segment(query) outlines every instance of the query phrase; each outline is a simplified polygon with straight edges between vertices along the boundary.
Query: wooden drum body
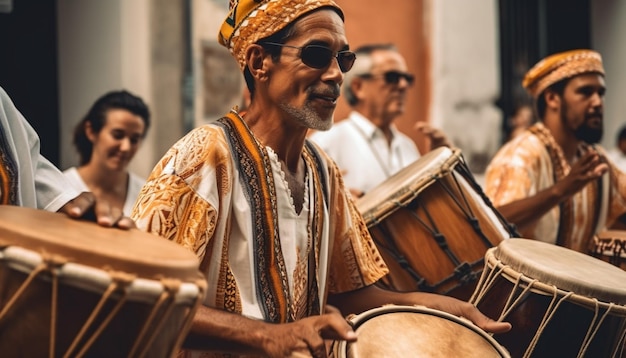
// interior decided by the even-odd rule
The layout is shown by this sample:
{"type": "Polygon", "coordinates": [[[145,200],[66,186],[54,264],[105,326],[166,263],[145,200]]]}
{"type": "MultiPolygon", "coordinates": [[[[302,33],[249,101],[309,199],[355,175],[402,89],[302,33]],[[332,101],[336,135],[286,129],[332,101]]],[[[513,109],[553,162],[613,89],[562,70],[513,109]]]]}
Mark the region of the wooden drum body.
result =
{"type": "Polygon", "coordinates": [[[512,239],[501,242],[499,246],[488,250],[485,257],[485,268],[470,302],[474,304],[484,313],[493,319],[507,321],[512,324],[512,331],[497,335],[498,342],[507,348],[513,357],[621,357],[626,326],[626,272],[605,262],[575,251],[543,242],[524,239],[512,239]]]}
{"type": "Polygon", "coordinates": [[[358,341],[351,343],[344,341],[333,341],[331,356],[339,358],[361,358],[380,357],[393,358],[418,357],[423,358],[474,357],[478,358],[509,357],[508,352],[490,336],[472,323],[453,315],[440,311],[419,306],[404,306],[388,305],[361,313],[348,318],[358,335],[358,341]]]}
{"type": "Polygon", "coordinates": [[[483,266],[483,261],[486,250],[496,245],[504,239],[517,236],[512,229],[492,206],[462,160],[460,151],[442,147],[429,152],[359,199],[356,203],[390,271],[381,284],[395,291],[415,291],[436,292],[467,300],[472,293],[483,266]]]}
{"type": "Polygon", "coordinates": [[[10,206],[0,206],[0,350],[3,356],[46,357],[88,356],[93,357],[170,357],[178,351],[190,327],[192,317],[204,298],[207,284],[198,270],[198,261],[194,254],[174,243],[136,229],[128,230],[102,228],[95,223],[73,220],[61,214],[10,206]]]}

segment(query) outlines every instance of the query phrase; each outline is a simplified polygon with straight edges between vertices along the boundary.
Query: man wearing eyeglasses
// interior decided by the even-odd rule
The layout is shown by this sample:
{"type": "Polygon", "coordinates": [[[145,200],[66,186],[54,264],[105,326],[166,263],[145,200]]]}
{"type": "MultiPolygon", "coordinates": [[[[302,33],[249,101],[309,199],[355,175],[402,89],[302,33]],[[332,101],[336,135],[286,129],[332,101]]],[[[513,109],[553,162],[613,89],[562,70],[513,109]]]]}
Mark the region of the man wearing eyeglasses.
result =
{"type": "Polygon", "coordinates": [[[326,357],[325,340],[356,340],[356,336],[342,315],[362,311],[388,303],[425,305],[464,316],[491,332],[509,330],[510,324],[491,321],[470,304],[449,297],[423,293],[402,294],[384,291],[372,285],[388,271],[349,196],[345,191],[337,168],[326,155],[306,139],[308,129],[324,130],[330,128],[343,77],[356,60],[346,40],[342,10],[331,0],[242,0],[231,3],[231,12],[221,28],[219,39],[232,53],[242,69],[251,97],[247,111],[242,115],[235,109],[214,123],[193,130],[172,147],[155,168],[139,196],[132,215],[139,227],[179,243],[196,253],[208,283],[204,304],[197,313],[185,342],[186,354],[200,356],[200,351],[213,351],[274,357],[303,356],[326,357]]]}
{"type": "MultiPolygon", "coordinates": [[[[404,113],[407,93],[416,78],[408,72],[406,61],[393,44],[367,44],[355,49],[357,59],[353,68],[345,77],[342,90],[344,96],[352,110],[347,119],[337,122],[330,131],[317,131],[310,136],[337,164],[342,171],[344,182],[355,197],[361,196],[419,158],[420,154],[414,141],[395,127],[394,121],[404,113]]],[[[431,148],[449,144],[442,132],[431,127],[421,120],[416,128],[430,137],[431,148]]]]}

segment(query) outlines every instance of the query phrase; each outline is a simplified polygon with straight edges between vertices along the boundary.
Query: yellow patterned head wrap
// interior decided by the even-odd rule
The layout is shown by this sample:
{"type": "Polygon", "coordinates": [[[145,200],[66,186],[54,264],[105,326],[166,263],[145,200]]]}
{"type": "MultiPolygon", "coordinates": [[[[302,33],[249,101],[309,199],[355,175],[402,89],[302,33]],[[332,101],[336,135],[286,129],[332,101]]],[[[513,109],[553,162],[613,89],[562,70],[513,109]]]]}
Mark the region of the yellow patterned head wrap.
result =
{"type": "Polygon", "coordinates": [[[219,43],[229,49],[239,64],[241,69],[245,69],[245,52],[248,46],[277,32],[301,16],[309,12],[322,7],[331,7],[344,19],[343,10],[332,0],[230,0],[230,12],[221,27],[218,36],[219,43]]]}
{"type": "Polygon", "coordinates": [[[604,76],[604,70],[601,55],[596,51],[584,49],[573,50],[555,54],[547,57],[540,61],[527,72],[523,80],[522,85],[532,97],[536,98],[547,88],[553,84],[565,79],[584,73],[598,73],[604,76]]]}

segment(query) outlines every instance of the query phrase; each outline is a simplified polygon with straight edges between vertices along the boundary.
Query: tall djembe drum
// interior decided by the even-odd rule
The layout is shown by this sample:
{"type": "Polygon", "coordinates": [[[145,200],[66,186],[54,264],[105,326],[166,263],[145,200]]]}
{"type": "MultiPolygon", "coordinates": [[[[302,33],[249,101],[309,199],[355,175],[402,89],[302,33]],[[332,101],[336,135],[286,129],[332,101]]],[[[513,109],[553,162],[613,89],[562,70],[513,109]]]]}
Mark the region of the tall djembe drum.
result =
{"type": "Polygon", "coordinates": [[[107,229],[90,222],[73,220],[61,214],[10,206],[0,206],[0,356],[12,357],[170,357],[178,351],[190,327],[192,317],[202,301],[206,291],[206,283],[199,271],[197,256],[171,241],[136,230],[107,229]]]}
{"type": "Polygon", "coordinates": [[[400,171],[356,201],[357,208],[361,213],[374,240],[390,271],[380,282],[385,288],[398,291],[415,291],[434,292],[468,300],[482,271],[485,252],[505,239],[518,236],[514,228],[495,210],[474,179],[463,159],[460,150],[442,147],[429,152],[407,167],[400,171]]]}
{"type": "Polygon", "coordinates": [[[470,302],[491,318],[510,322],[513,330],[495,337],[515,357],[621,357],[626,333],[626,271],[585,254],[544,242],[525,239],[509,239],[488,250],[485,257],[485,268],[470,302]]]}

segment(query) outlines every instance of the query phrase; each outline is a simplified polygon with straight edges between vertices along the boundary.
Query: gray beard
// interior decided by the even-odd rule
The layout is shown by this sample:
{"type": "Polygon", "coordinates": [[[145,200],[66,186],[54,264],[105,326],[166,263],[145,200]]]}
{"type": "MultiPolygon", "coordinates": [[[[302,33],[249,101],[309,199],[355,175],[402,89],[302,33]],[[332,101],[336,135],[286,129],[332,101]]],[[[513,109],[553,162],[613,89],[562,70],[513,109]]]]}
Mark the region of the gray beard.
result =
{"type": "Polygon", "coordinates": [[[302,124],[309,129],[325,131],[331,129],[333,122],[332,118],[330,121],[323,121],[315,111],[310,108],[306,106],[303,108],[296,108],[285,104],[281,104],[280,107],[287,113],[294,118],[298,122],[302,124]]]}

